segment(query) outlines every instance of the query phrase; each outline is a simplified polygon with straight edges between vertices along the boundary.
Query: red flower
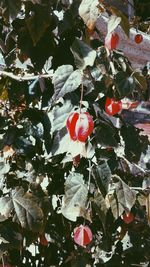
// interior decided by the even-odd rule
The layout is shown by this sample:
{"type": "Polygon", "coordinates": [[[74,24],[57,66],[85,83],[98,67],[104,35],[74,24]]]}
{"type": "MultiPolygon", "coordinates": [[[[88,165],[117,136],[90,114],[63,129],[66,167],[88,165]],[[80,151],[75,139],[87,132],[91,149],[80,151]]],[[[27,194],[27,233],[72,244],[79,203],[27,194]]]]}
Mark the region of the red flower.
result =
{"type": "Polygon", "coordinates": [[[105,41],[105,47],[109,49],[110,50],[116,49],[117,46],[119,42],[119,35],[118,34],[113,32],[114,33],[110,33],[110,34],[106,36],[105,41]]]}
{"type": "Polygon", "coordinates": [[[94,127],[94,123],[92,117],[88,112],[84,112],[79,114],[78,112],[74,112],[70,114],[67,120],[66,125],[68,131],[71,139],[74,141],[86,142],[86,141],[88,137],[92,132],[94,127]]]}
{"type": "Polygon", "coordinates": [[[88,226],[80,225],[80,226],[75,228],[74,231],[74,242],[79,245],[84,247],[85,246],[89,244],[92,240],[92,233],[89,227],[88,226]]]}
{"type": "Polygon", "coordinates": [[[105,109],[106,113],[112,116],[118,113],[118,112],[122,110],[122,104],[121,100],[118,101],[113,98],[109,98],[107,97],[105,104],[105,109]]]}

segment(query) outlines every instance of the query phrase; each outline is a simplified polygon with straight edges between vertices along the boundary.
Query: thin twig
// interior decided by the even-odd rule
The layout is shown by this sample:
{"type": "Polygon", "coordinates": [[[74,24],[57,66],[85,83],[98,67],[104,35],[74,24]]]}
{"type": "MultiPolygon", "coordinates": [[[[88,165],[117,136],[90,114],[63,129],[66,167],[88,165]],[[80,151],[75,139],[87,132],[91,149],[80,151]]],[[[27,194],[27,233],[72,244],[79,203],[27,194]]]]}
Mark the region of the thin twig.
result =
{"type": "Polygon", "coordinates": [[[88,192],[90,188],[91,176],[91,160],[89,160],[89,173],[88,186],[88,192]]]}
{"type": "Polygon", "coordinates": [[[2,256],[1,260],[2,258],[2,266],[5,267],[5,263],[3,255],[2,256]]]}
{"type": "Polygon", "coordinates": [[[81,114],[82,103],[83,99],[83,95],[84,87],[82,82],[81,87],[81,91],[80,104],[80,112],[81,114]]]}
{"type": "Polygon", "coordinates": [[[16,75],[10,72],[4,71],[0,71],[0,76],[6,76],[18,81],[23,81],[34,80],[42,77],[45,78],[52,78],[52,74],[46,74],[32,75],[28,75],[30,74],[22,76],[20,75],[16,75]]]}

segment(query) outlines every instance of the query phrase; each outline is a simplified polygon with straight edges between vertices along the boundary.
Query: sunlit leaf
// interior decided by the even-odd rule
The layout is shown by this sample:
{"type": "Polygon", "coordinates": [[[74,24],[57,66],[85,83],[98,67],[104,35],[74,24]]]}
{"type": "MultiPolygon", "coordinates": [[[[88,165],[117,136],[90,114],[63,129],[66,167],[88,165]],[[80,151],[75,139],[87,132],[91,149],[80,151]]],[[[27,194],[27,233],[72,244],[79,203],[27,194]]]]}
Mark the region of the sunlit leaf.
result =
{"type": "Polygon", "coordinates": [[[119,176],[115,175],[113,177],[113,182],[110,182],[110,187],[107,196],[113,214],[116,220],[121,214],[122,216],[123,211],[125,211],[129,212],[135,203],[136,199],[136,195],[135,191],[131,190],[130,188],[119,176]]]}
{"type": "Polygon", "coordinates": [[[120,24],[121,20],[121,18],[117,16],[113,15],[109,18],[109,20],[107,26],[108,29],[107,34],[109,34],[114,31],[119,24],[120,24]]]}
{"type": "Polygon", "coordinates": [[[39,230],[43,222],[43,212],[41,208],[38,205],[34,198],[28,193],[24,193],[24,192],[23,188],[19,188],[15,190],[12,190],[12,193],[10,197],[9,196],[3,197],[0,198],[0,213],[6,217],[6,219],[12,216],[12,211],[15,211],[14,220],[19,222],[23,228],[28,228],[33,231],[37,231],[38,228],[39,230]]]}
{"type": "Polygon", "coordinates": [[[67,178],[65,184],[65,191],[64,202],[61,209],[63,216],[72,221],[76,221],[79,216],[82,216],[80,215],[84,213],[81,211],[85,209],[85,203],[86,205],[88,191],[87,186],[84,182],[83,177],[81,174],[77,173],[71,173],[67,178]]]}
{"type": "Polygon", "coordinates": [[[55,101],[64,96],[64,95],[73,91],[76,90],[81,83],[82,79],[82,74],[80,70],[73,70],[73,66],[69,65],[63,65],[59,67],[58,67],[53,76],[52,83],[54,84],[54,88],[55,92],[53,98],[55,101]]]}
{"type": "Polygon", "coordinates": [[[79,14],[84,21],[87,26],[90,30],[94,29],[97,18],[99,14],[98,5],[99,5],[99,1],[97,0],[82,0],[82,1],[79,8],[79,14]]]}
{"type": "Polygon", "coordinates": [[[129,36],[130,28],[130,24],[128,19],[120,10],[113,6],[111,6],[111,8],[112,14],[116,15],[116,16],[121,18],[120,25],[127,36],[128,38],[129,36]]]}
{"type": "Polygon", "coordinates": [[[53,120],[52,131],[56,131],[61,129],[66,126],[66,122],[68,115],[72,112],[73,112],[74,107],[73,106],[70,100],[66,100],[68,101],[65,101],[61,107],[60,106],[56,106],[55,110],[54,108],[53,116],[54,116],[53,120]]]}

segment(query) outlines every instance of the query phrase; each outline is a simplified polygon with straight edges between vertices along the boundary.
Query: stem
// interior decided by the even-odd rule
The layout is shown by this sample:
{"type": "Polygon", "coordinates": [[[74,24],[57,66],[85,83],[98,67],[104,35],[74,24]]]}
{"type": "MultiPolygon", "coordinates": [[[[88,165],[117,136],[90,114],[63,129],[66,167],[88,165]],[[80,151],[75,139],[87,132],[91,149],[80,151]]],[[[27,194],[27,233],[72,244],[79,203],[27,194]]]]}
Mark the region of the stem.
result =
{"type": "Polygon", "coordinates": [[[18,81],[23,81],[34,80],[42,77],[45,78],[52,78],[52,74],[44,74],[34,75],[30,75],[28,74],[23,76],[19,75],[16,75],[10,72],[4,71],[0,71],[0,76],[6,76],[18,81]]]}
{"type": "Polygon", "coordinates": [[[88,186],[88,192],[90,188],[91,176],[91,160],[89,160],[89,173],[88,186]]]}
{"type": "Polygon", "coordinates": [[[81,91],[80,104],[80,109],[79,113],[81,113],[82,103],[83,99],[83,95],[84,87],[82,82],[81,87],[81,91]]]}
{"type": "Polygon", "coordinates": [[[5,263],[3,255],[2,256],[2,266],[5,267],[5,263]]]}

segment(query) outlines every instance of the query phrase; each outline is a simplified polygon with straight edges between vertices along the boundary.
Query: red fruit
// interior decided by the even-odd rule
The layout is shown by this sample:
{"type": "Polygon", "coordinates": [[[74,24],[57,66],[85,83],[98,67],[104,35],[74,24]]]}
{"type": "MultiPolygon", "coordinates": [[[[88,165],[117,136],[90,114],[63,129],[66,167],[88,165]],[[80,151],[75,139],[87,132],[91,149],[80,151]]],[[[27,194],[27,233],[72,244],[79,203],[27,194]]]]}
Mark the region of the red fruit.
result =
{"type": "Polygon", "coordinates": [[[127,224],[131,223],[134,219],[135,218],[133,214],[134,213],[128,212],[130,213],[124,213],[122,219],[123,217],[123,221],[127,224]]]}
{"type": "Polygon", "coordinates": [[[84,247],[89,244],[92,240],[92,233],[89,227],[88,226],[80,225],[80,226],[75,228],[74,231],[74,242],[79,245],[84,247]]]}
{"type": "Polygon", "coordinates": [[[43,246],[48,246],[48,242],[44,234],[42,235],[40,235],[40,244],[43,246]]]}
{"type": "Polygon", "coordinates": [[[86,142],[86,141],[88,137],[92,132],[94,128],[94,123],[92,117],[89,113],[85,112],[79,114],[78,112],[75,112],[70,114],[67,120],[66,125],[68,131],[71,139],[74,141],[86,142]]]}
{"type": "Polygon", "coordinates": [[[110,50],[116,49],[117,46],[119,42],[119,35],[117,33],[113,32],[114,33],[110,33],[110,34],[106,36],[105,41],[105,47],[109,49],[110,50]]]}
{"type": "Polygon", "coordinates": [[[121,100],[118,101],[113,98],[108,98],[107,96],[105,104],[105,109],[106,113],[112,116],[116,114],[120,111],[122,110],[122,104],[121,100]]]}
{"type": "Polygon", "coordinates": [[[143,36],[140,34],[136,34],[135,39],[134,39],[137,44],[140,44],[143,40],[143,36]]]}

